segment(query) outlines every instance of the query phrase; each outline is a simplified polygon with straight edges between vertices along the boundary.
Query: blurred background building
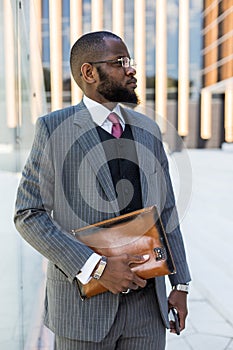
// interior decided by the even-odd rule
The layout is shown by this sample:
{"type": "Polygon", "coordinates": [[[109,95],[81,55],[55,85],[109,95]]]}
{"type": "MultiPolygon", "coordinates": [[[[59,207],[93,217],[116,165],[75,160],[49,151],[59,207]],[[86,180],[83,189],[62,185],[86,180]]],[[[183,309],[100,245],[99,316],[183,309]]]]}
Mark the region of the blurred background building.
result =
{"type": "Polygon", "coordinates": [[[213,105],[212,100],[216,94],[222,94],[224,103],[221,107],[222,123],[224,126],[224,137],[226,142],[233,142],[233,1],[229,0],[216,1],[210,0],[204,1],[203,16],[203,28],[202,32],[203,40],[203,48],[202,53],[203,57],[202,84],[201,97],[202,95],[201,113],[203,117],[201,125],[201,137],[204,139],[211,139],[213,132],[213,123],[218,121],[212,119],[212,115],[211,110],[213,105]]]}
{"type": "Polygon", "coordinates": [[[23,0],[19,1],[3,0],[1,4],[1,68],[1,106],[0,163],[2,168],[20,170],[30,144],[36,118],[43,113],[77,103],[81,98],[81,92],[70,77],[69,60],[70,47],[81,34],[94,30],[110,30],[121,36],[125,41],[137,63],[138,94],[141,100],[141,110],[145,110],[150,116],[158,122],[171,151],[180,150],[173,132],[175,128],[188,148],[205,147],[220,147],[224,141],[233,142],[232,99],[232,71],[233,59],[232,27],[233,5],[232,0],[168,0],[133,0],[129,1],[119,0],[23,0]]]}
{"type": "MultiPolygon", "coordinates": [[[[110,30],[121,36],[127,44],[131,55],[137,62],[138,93],[142,102],[140,108],[159,123],[169,150],[174,151],[182,149],[177,137],[177,132],[188,148],[220,148],[223,143],[233,143],[233,0],[128,0],[1,0],[0,6],[0,171],[20,173],[33,139],[35,121],[39,116],[53,110],[77,103],[81,98],[81,92],[70,77],[69,60],[70,47],[81,34],[94,30],[110,30]]],[[[3,248],[1,266],[8,266],[7,284],[14,293],[7,296],[1,294],[1,311],[7,305],[13,305],[12,309],[1,312],[1,321],[4,325],[0,330],[0,342],[6,350],[31,349],[33,338],[41,339],[40,317],[38,313],[37,297],[41,292],[41,282],[44,276],[43,263],[40,257],[20,240],[15,242],[13,238],[9,250],[3,248]]],[[[15,237],[15,229],[9,226],[3,233],[8,237],[15,237]]],[[[1,197],[1,201],[9,195],[5,192],[1,197]]]]}

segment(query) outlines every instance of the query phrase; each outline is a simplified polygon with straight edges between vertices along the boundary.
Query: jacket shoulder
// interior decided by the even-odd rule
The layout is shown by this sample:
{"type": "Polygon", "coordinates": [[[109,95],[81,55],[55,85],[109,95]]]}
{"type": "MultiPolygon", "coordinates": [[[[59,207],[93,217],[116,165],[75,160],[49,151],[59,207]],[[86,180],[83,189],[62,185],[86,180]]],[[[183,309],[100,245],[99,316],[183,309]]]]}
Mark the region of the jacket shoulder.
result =
{"type": "Polygon", "coordinates": [[[51,112],[38,118],[37,124],[38,123],[45,123],[48,128],[51,129],[49,128],[55,129],[58,125],[71,116],[75,113],[75,106],[71,106],[69,107],[51,112]]]}
{"type": "Polygon", "coordinates": [[[161,133],[161,131],[158,124],[157,123],[153,118],[140,111],[133,110],[128,108],[125,108],[124,110],[130,118],[130,124],[140,127],[146,131],[155,135],[160,139],[162,138],[161,133]]]}
{"type": "Polygon", "coordinates": [[[37,123],[38,124],[45,124],[49,131],[51,132],[55,130],[60,124],[64,122],[70,118],[72,118],[72,122],[75,114],[79,111],[84,108],[84,106],[82,102],[81,103],[58,110],[49,113],[45,115],[38,118],[37,123]]]}

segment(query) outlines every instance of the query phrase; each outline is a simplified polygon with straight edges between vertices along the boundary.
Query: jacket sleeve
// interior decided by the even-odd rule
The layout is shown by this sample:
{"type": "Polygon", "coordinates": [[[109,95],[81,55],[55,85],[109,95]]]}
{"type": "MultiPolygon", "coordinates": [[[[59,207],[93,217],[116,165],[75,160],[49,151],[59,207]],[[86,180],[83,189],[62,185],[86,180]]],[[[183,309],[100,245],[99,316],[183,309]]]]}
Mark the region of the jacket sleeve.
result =
{"type": "Polygon", "coordinates": [[[71,283],[83,265],[93,252],[91,249],[77,241],[74,237],[59,226],[52,217],[54,194],[54,171],[49,140],[50,134],[43,117],[37,120],[34,142],[30,154],[22,173],[22,177],[18,189],[16,201],[14,220],[16,227],[20,234],[27,242],[44,256],[55,264],[61,270],[65,273],[71,283]]]}
{"type": "Polygon", "coordinates": [[[168,169],[168,163],[167,161],[164,170],[166,181],[167,190],[166,191],[166,198],[164,208],[161,215],[161,218],[165,225],[165,228],[171,249],[175,264],[177,273],[169,276],[172,285],[176,285],[180,283],[188,283],[191,279],[187,261],[184,243],[180,228],[178,215],[176,207],[175,199],[168,169]]]}
{"type": "Polygon", "coordinates": [[[186,257],[186,254],[183,239],[180,228],[179,221],[171,179],[170,177],[168,160],[161,142],[161,154],[160,152],[161,160],[160,162],[161,166],[160,170],[161,172],[161,182],[160,186],[161,202],[161,219],[163,223],[168,239],[170,245],[176,268],[176,274],[168,276],[172,285],[176,285],[180,283],[188,283],[191,279],[186,257]]]}

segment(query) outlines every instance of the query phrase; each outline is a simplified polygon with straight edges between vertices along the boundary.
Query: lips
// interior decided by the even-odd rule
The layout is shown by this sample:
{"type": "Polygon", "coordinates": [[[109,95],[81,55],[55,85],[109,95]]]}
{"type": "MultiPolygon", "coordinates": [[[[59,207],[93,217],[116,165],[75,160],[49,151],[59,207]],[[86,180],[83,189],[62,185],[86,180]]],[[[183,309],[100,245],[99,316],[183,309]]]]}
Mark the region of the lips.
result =
{"type": "Polygon", "coordinates": [[[127,83],[127,85],[129,85],[135,88],[137,87],[137,80],[135,79],[130,79],[127,83]]]}

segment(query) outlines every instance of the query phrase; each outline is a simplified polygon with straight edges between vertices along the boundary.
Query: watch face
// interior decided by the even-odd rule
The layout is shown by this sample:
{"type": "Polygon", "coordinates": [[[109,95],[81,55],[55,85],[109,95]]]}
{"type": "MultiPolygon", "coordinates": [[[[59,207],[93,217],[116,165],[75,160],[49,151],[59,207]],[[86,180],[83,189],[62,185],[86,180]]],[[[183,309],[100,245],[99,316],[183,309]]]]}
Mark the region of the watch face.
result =
{"type": "Polygon", "coordinates": [[[188,293],[189,289],[189,286],[188,285],[184,285],[178,284],[176,287],[177,290],[179,291],[183,291],[188,293]]]}

